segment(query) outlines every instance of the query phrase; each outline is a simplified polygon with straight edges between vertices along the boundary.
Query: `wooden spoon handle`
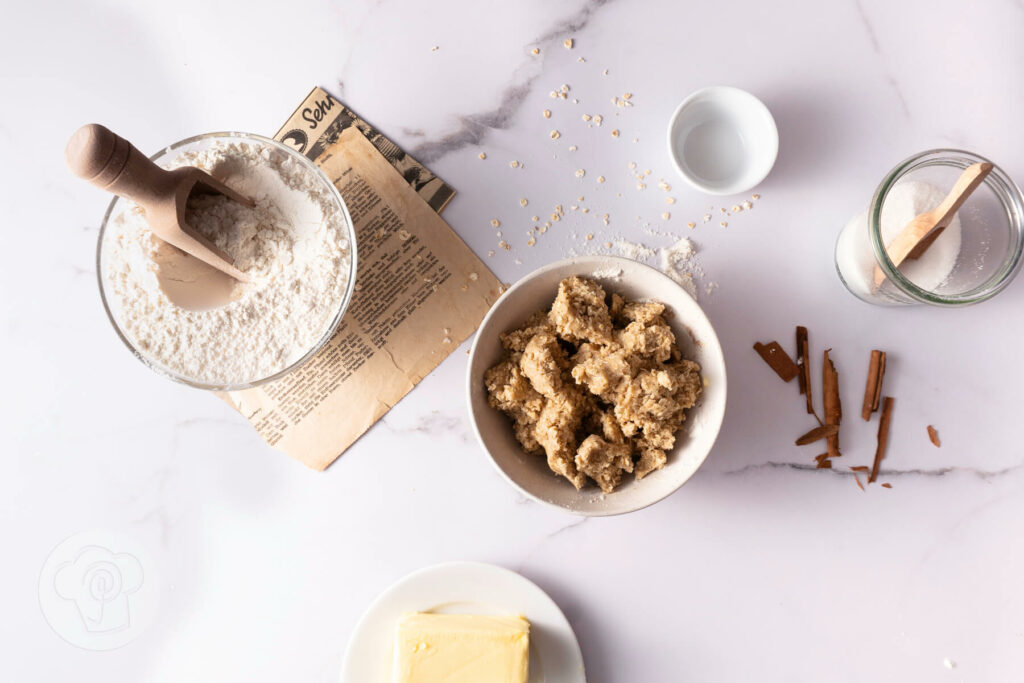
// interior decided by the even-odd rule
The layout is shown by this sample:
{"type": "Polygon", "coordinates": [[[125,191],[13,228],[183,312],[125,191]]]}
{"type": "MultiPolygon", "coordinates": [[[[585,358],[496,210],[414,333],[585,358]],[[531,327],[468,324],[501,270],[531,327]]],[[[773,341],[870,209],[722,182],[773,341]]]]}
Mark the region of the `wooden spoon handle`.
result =
{"type": "Polygon", "coordinates": [[[86,180],[95,186],[136,202],[144,208],[174,193],[174,179],[170,172],[156,165],[130,143],[100,124],[87,124],[74,133],[65,148],[65,160],[70,170],[77,176],[86,180]]]}
{"type": "Polygon", "coordinates": [[[932,212],[937,218],[934,228],[916,244],[907,255],[907,259],[916,260],[926,251],[950,223],[958,210],[990,173],[993,168],[993,164],[986,162],[980,162],[973,164],[964,170],[945,199],[932,212]]]}

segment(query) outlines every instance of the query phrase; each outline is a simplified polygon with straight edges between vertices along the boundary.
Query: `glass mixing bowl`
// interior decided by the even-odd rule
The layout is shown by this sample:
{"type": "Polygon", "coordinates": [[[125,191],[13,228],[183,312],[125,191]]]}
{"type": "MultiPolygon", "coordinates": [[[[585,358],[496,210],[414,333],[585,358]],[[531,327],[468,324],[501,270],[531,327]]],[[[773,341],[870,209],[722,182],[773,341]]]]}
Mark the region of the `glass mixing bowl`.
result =
{"type": "Polygon", "coordinates": [[[100,227],[97,251],[97,273],[101,297],[105,311],[116,333],[137,359],[157,373],[193,387],[208,390],[230,391],[253,387],[282,377],[308,360],[328,342],[343,319],[354,293],[357,258],[356,238],[354,226],[344,201],[339,192],[317,165],[299,152],[277,141],[255,134],[239,132],[215,132],[188,138],[175,143],[152,155],[149,159],[161,166],[172,161],[182,153],[202,151],[221,141],[247,142],[266,146],[277,152],[288,156],[311,172],[323,184],[323,188],[334,201],[343,221],[350,254],[347,284],[337,310],[326,327],[323,336],[294,362],[274,374],[228,385],[212,384],[174,371],[138,349],[124,329],[111,305],[107,290],[106,272],[105,235],[109,223],[132,204],[116,196],[110,204],[100,227]]]}

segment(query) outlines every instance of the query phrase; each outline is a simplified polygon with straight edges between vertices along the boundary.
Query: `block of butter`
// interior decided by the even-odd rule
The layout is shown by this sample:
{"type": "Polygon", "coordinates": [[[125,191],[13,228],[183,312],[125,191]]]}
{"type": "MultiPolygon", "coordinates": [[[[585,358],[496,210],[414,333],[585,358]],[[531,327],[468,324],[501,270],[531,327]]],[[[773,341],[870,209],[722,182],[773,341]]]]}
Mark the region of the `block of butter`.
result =
{"type": "Polygon", "coordinates": [[[521,616],[499,616],[411,613],[403,616],[397,625],[394,649],[393,683],[526,683],[529,671],[529,622],[521,616]]]}

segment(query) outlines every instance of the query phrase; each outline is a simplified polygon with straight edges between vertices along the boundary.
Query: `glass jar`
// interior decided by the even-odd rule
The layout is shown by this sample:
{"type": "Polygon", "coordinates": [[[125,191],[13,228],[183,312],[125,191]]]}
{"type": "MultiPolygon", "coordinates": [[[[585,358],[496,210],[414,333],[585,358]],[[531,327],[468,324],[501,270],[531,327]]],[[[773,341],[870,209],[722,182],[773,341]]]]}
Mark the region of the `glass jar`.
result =
{"type": "Polygon", "coordinates": [[[942,306],[959,306],[977,303],[989,299],[1007,286],[1020,269],[1024,244],[1024,199],[1020,190],[997,165],[960,208],[951,223],[917,259],[907,259],[896,268],[884,248],[913,217],[937,207],[966,168],[987,159],[963,150],[937,149],[914,155],[896,166],[880,183],[868,208],[851,219],[839,234],[835,251],[836,267],[841,281],[856,296],[869,303],[884,305],[930,304],[942,306]],[[885,278],[879,286],[875,286],[877,268],[885,278]]]}

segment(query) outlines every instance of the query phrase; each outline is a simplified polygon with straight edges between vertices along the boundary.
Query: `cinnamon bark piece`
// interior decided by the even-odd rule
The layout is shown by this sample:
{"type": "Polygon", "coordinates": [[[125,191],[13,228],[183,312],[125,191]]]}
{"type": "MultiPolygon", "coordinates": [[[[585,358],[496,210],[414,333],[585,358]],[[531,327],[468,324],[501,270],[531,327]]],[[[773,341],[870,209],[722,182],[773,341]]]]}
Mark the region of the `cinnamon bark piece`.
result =
{"type": "Polygon", "coordinates": [[[872,349],[871,353],[864,398],[861,415],[865,421],[869,421],[871,414],[878,409],[883,379],[885,371],[886,357],[885,352],[872,349]]]}
{"type": "Polygon", "coordinates": [[[827,438],[827,451],[830,457],[840,457],[838,427],[841,422],[842,414],[838,383],[838,373],[829,357],[830,349],[825,349],[823,357],[823,381],[824,425],[835,425],[837,429],[836,433],[827,438]]]}
{"type": "Polygon", "coordinates": [[[853,466],[849,468],[849,469],[854,472],[867,472],[871,469],[866,466],[853,466]]]}
{"type": "Polygon", "coordinates": [[[800,326],[796,326],[796,336],[798,360],[798,365],[801,372],[799,380],[800,386],[800,393],[805,395],[806,401],[806,409],[808,414],[814,414],[811,392],[809,357],[809,351],[808,332],[806,327],[800,326]]]}
{"type": "Polygon", "coordinates": [[[893,486],[889,483],[883,483],[880,485],[884,488],[891,489],[892,487],[893,486]]]}
{"type": "Polygon", "coordinates": [[[754,349],[769,366],[787,383],[799,375],[800,370],[787,353],[782,348],[780,344],[776,341],[765,344],[758,342],[753,345],[754,349]]]}
{"type": "Polygon", "coordinates": [[[882,406],[877,439],[877,446],[873,464],[867,483],[873,483],[876,481],[881,462],[884,457],[887,445],[894,399],[887,396],[882,402],[882,406]]]}
{"type": "Polygon", "coordinates": [[[927,428],[928,435],[931,442],[936,448],[941,447],[941,443],[936,429],[932,425],[928,425],[927,428]]]}
{"type": "Polygon", "coordinates": [[[795,444],[799,446],[807,445],[836,434],[839,428],[838,425],[824,425],[813,429],[803,435],[796,440],[795,444]]]}

